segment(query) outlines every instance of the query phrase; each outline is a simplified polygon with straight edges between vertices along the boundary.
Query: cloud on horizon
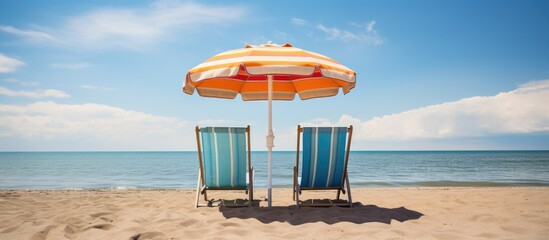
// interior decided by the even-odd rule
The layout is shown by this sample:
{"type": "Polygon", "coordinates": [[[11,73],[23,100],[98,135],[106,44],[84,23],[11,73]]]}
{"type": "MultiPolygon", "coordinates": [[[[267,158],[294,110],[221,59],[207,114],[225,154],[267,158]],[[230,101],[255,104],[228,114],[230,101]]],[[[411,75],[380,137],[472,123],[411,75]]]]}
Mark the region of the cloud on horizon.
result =
{"type": "Polygon", "coordinates": [[[18,68],[25,65],[25,63],[17,59],[10,57],[7,56],[1,53],[0,54],[0,73],[7,73],[16,71],[18,68]]]}
{"type": "Polygon", "coordinates": [[[51,97],[58,98],[68,98],[71,96],[63,91],[54,89],[40,89],[32,91],[18,91],[9,89],[4,87],[0,87],[0,95],[3,95],[11,97],[20,97],[41,98],[51,97]]]}
{"type": "Polygon", "coordinates": [[[245,13],[246,9],[242,7],[232,7],[202,4],[190,2],[168,1],[156,1],[146,7],[138,8],[104,8],[84,13],[80,15],[70,17],[62,26],[51,26],[49,30],[36,31],[19,29],[12,26],[0,26],[0,31],[20,36],[31,42],[50,43],[57,43],[75,47],[94,48],[102,48],[119,47],[137,49],[143,46],[163,42],[182,29],[199,27],[205,24],[220,24],[240,19],[245,13]]]}
{"type": "MultiPolygon", "coordinates": [[[[182,129],[191,125],[176,118],[160,116],[99,104],[61,104],[50,101],[45,102],[38,102],[25,105],[14,105],[0,104],[0,129],[4,129],[0,135],[0,142],[7,141],[11,139],[20,139],[24,142],[30,141],[47,143],[61,149],[71,150],[63,147],[63,142],[73,142],[79,140],[83,141],[74,150],[86,149],[95,150],[169,150],[180,149],[185,144],[190,145],[192,141],[187,142],[182,129]]],[[[29,150],[41,147],[24,145],[16,147],[25,147],[29,150]]]]}
{"type": "Polygon", "coordinates": [[[14,78],[7,78],[2,81],[7,82],[12,84],[16,84],[21,86],[25,86],[27,87],[32,86],[32,87],[40,85],[39,84],[39,83],[34,81],[30,82],[21,81],[21,80],[14,78]]]}
{"type": "Polygon", "coordinates": [[[514,90],[500,93],[494,96],[479,96],[461,99],[461,100],[428,106],[394,114],[376,117],[366,122],[348,115],[343,115],[336,123],[323,119],[317,119],[301,124],[309,126],[353,125],[355,129],[354,134],[354,139],[367,140],[394,140],[435,139],[469,137],[482,137],[513,134],[549,133],[549,89],[549,80],[541,80],[528,83],[520,86],[514,90]]]}
{"type": "Polygon", "coordinates": [[[114,88],[108,87],[103,87],[92,85],[81,85],[80,88],[85,89],[91,90],[108,91],[114,91],[118,89],[114,88]]]}

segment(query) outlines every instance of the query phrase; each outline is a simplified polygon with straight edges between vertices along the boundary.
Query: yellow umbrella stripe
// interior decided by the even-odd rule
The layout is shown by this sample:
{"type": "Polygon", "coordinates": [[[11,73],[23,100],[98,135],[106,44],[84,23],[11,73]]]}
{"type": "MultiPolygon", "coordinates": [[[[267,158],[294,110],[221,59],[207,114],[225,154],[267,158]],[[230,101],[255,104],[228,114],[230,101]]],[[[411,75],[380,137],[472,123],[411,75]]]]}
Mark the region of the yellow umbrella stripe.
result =
{"type": "Polygon", "coordinates": [[[235,58],[253,56],[275,56],[302,57],[308,57],[322,60],[327,61],[334,63],[339,64],[339,62],[327,57],[302,50],[284,51],[272,51],[252,49],[253,50],[248,50],[240,52],[226,53],[219,54],[208,59],[205,62],[217,61],[218,60],[235,58]]]}
{"type": "MultiPolygon", "coordinates": [[[[314,62],[280,61],[264,61],[260,62],[254,61],[249,62],[232,62],[202,67],[198,66],[188,71],[190,74],[194,74],[213,70],[233,67],[237,67],[243,65],[246,67],[253,67],[270,66],[268,67],[277,66],[297,66],[308,67],[312,68],[311,73],[314,71],[314,67],[318,64],[314,62]]],[[[340,72],[349,75],[354,75],[355,72],[347,68],[341,68],[328,65],[324,65],[320,65],[321,69],[327,69],[340,72]]]]}

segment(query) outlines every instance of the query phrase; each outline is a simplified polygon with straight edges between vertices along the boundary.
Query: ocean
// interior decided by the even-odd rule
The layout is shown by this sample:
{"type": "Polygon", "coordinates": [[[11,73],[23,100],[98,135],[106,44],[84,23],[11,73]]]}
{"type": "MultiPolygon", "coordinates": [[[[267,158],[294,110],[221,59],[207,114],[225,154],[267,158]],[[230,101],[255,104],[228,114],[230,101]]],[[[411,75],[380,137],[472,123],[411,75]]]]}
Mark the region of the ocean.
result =
{"type": "MultiPolygon", "coordinates": [[[[1,152],[0,157],[0,189],[195,189],[198,175],[198,162],[196,152],[1,152]]],[[[348,168],[351,187],[394,187],[495,186],[549,186],[549,151],[353,151],[350,155],[348,168]]],[[[296,154],[291,151],[279,151],[273,153],[273,187],[291,187],[296,154]]],[[[267,188],[267,152],[252,152],[252,162],[256,176],[254,182],[254,188],[267,188]]]]}

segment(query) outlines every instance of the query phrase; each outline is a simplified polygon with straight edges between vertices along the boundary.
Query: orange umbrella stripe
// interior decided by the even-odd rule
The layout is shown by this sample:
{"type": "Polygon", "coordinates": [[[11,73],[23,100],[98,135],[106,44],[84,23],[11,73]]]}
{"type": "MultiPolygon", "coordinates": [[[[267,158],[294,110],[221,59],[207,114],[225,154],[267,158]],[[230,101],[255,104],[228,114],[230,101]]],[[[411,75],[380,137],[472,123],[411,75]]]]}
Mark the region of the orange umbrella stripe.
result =
{"type": "MultiPolygon", "coordinates": [[[[258,82],[246,82],[248,83],[244,84],[240,92],[244,93],[249,92],[266,92],[268,88],[267,84],[266,83],[258,82]]],[[[273,83],[273,91],[276,92],[282,92],[295,93],[295,89],[293,84],[290,82],[276,82],[278,83],[273,83]]]]}
{"type": "Polygon", "coordinates": [[[198,83],[187,82],[188,84],[193,86],[196,88],[202,88],[200,87],[209,88],[215,88],[238,91],[242,88],[243,83],[244,82],[230,79],[215,79],[215,80],[196,82],[198,83]]]}
{"type": "Polygon", "coordinates": [[[297,92],[305,91],[320,88],[338,88],[347,85],[354,85],[354,83],[351,84],[347,82],[339,80],[336,80],[328,78],[316,78],[318,79],[313,79],[294,81],[293,84],[297,92]]]}
{"type": "MultiPolygon", "coordinates": [[[[216,89],[229,90],[237,92],[250,92],[267,91],[267,85],[263,82],[246,82],[227,80],[228,79],[219,80],[215,80],[196,83],[192,83],[188,84],[196,88],[203,88],[216,89]]],[[[295,88],[291,82],[276,82],[273,86],[274,91],[281,92],[295,92],[295,88]]]]}
{"type": "MultiPolygon", "coordinates": [[[[326,78],[313,78],[311,79],[307,79],[291,82],[284,81],[282,82],[273,82],[273,90],[277,92],[299,92],[327,88],[337,88],[349,85],[355,85],[343,81],[326,78]]],[[[249,82],[237,81],[230,79],[217,79],[196,83],[190,83],[188,84],[196,88],[203,88],[227,90],[244,93],[249,92],[258,92],[267,91],[267,84],[264,82],[249,82]]]]}

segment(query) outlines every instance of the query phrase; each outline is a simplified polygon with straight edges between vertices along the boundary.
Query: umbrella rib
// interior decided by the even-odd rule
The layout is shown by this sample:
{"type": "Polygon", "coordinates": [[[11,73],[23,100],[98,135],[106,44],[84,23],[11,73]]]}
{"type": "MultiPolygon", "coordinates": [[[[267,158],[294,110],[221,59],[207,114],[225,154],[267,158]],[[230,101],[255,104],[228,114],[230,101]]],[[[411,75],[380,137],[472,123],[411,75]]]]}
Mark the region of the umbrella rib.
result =
{"type": "Polygon", "coordinates": [[[242,93],[242,89],[248,80],[249,80],[250,76],[251,75],[247,75],[245,80],[240,82],[242,83],[241,84],[239,90],[238,88],[238,92],[240,95],[242,100],[243,100],[242,93]]]}

